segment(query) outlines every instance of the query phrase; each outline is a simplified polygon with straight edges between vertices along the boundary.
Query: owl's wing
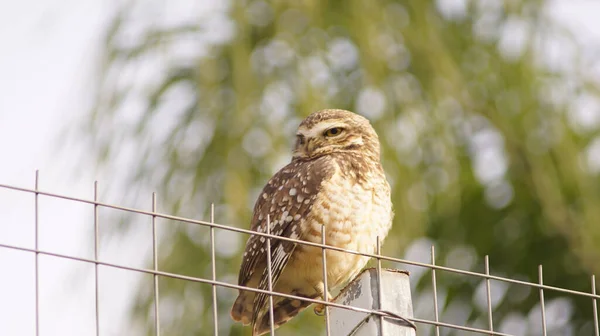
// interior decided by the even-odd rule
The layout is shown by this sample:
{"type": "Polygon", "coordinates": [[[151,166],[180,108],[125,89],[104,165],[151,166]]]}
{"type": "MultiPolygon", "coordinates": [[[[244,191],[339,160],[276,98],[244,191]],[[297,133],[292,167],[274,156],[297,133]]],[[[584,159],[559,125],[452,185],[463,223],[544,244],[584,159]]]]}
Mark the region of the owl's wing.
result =
{"type": "MultiPolygon", "coordinates": [[[[270,232],[274,235],[302,240],[303,234],[301,224],[308,216],[321,188],[322,182],[330,178],[334,171],[334,167],[324,157],[313,161],[293,161],[274,175],[263,189],[255,205],[251,229],[260,232],[266,232],[267,226],[267,218],[270,218],[270,232]]],[[[266,237],[252,235],[247,242],[238,279],[239,285],[245,286],[257,270],[262,273],[258,288],[263,289],[268,289],[268,275],[266,251],[266,237]]],[[[275,285],[295,248],[296,243],[275,239],[271,239],[271,262],[272,284],[275,285]]],[[[253,321],[264,306],[267,296],[258,292],[254,300],[253,321]]]]}

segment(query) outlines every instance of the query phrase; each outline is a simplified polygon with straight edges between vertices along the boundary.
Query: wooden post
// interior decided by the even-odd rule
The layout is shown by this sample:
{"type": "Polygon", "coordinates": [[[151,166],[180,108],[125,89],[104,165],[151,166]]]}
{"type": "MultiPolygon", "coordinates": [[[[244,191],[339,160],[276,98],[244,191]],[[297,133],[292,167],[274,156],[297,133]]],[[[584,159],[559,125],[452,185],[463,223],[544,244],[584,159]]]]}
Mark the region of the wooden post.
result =
{"type": "MultiPolygon", "coordinates": [[[[345,287],[335,299],[334,302],[341,304],[373,310],[379,310],[386,311],[403,318],[409,319],[413,317],[413,312],[408,272],[391,269],[382,269],[382,285],[381,306],[379,300],[379,285],[376,267],[363,270],[352,282],[345,287]]],[[[408,321],[391,317],[382,318],[375,314],[370,314],[338,308],[331,307],[330,317],[331,321],[331,336],[416,336],[416,330],[413,324],[408,321]]]]}

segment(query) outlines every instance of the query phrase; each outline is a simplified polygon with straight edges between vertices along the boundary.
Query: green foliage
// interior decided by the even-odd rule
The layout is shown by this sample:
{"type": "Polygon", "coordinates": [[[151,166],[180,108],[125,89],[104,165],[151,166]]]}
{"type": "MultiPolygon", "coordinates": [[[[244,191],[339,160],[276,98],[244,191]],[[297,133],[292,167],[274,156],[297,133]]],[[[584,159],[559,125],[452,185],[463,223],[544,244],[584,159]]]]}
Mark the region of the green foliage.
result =
{"type": "MultiPolygon", "coordinates": [[[[118,11],[107,34],[105,60],[99,80],[97,104],[82,128],[97,159],[105,166],[132,168],[118,173],[132,198],[138,186],[157,186],[163,212],[206,220],[210,203],[216,203],[216,222],[247,228],[256,194],[271,175],[289,159],[293,131],[301,119],[314,110],[331,107],[349,109],[368,116],[381,137],[384,165],[393,189],[396,218],[384,254],[401,258],[408,247],[408,256],[427,262],[429,249],[417,249],[425,236],[436,244],[439,261],[483,272],[483,255],[490,255],[492,273],[537,282],[537,264],[543,264],[546,284],[589,292],[589,273],[600,273],[600,186],[597,173],[586,161],[590,145],[598,135],[597,127],[573,127],[571,115],[579,99],[599,99],[598,87],[575,64],[564,69],[544,63],[544,49],[550,39],[573,40],[545,14],[546,1],[465,1],[463,9],[428,0],[272,1],[233,1],[228,5],[219,5],[185,20],[172,20],[155,4],[139,1],[118,11]]],[[[207,335],[212,333],[211,286],[160,278],[161,299],[169,322],[162,324],[164,335],[207,335]]],[[[211,278],[209,229],[170,222],[160,246],[171,246],[160,254],[160,270],[199,277],[211,278]]],[[[480,280],[439,272],[443,321],[484,326],[487,322],[486,309],[478,306],[475,292],[480,280]]],[[[535,316],[538,292],[514,285],[493,288],[501,294],[494,313],[496,329],[507,316],[535,316]]],[[[217,279],[235,283],[245,236],[217,230],[217,279]]],[[[569,323],[555,333],[585,333],[591,320],[591,300],[569,296],[561,305],[569,323]]],[[[429,272],[413,270],[414,299],[418,318],[432,318],[429,272]]],[[[228,312],[237,292],[219,288],[219,327],[222,334],[243,335],[243,329],[230,321],[228,312]]],[[[281,329],[280,335],[320,334],[324,322],[309,311],[281,329]]],[[[149,288],[141,288],[132,315],[152,332],[152,296],[149,288]]],[[[547,303],[563,295],[547,291],[547,303]]],[[[534,325],[526,333],[536,333],[534,325]]]]}

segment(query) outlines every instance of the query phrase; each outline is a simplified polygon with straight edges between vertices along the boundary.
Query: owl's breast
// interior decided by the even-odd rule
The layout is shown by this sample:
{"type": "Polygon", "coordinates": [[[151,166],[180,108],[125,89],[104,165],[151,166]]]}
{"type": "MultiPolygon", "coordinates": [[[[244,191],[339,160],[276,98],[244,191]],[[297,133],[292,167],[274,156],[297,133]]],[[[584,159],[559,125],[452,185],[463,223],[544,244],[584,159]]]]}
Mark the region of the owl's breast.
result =
{"type": "Polygon", "coordinates": [[[321,240],[321,225],[325,225],[327,237],[327,244],[365,252],[375,246],[377,236],[384,239],[391,225],[392,209],[389,186],[382,175],[374,174],[364,183],[359,183],[354,179],[335,173],[330,180],[324,182],[320,193],[313,207],[309,217],[310,229],[308,238],[321,240]]]}
{"type": "MultiPolygon", "coordinates": [[[[392,209],[389,186],[383,175],[377,173],[367,178],[365,183],[358,183],[356,179],[350,178],[338,171],[328,180],[323,183],[320,192],[304,225],[305,240],[317,243],[321,243],[321,228],[325,225],[326,239],[326,244],[342,248],[365,253],[375,253],[377,236],[383,241],[390,228],[392,220],[392,209]]],[[[327,251],[327,262],[329,285],[335,287],[345,282],[358,273],[364,266],[369,258],[364,256],[336,251],[327,251]]],[[[316,265],[321,265],[322,254],[321,249],[307,246],[298,246],[297,256],[305,260],[313,260],[316,265]]]]}

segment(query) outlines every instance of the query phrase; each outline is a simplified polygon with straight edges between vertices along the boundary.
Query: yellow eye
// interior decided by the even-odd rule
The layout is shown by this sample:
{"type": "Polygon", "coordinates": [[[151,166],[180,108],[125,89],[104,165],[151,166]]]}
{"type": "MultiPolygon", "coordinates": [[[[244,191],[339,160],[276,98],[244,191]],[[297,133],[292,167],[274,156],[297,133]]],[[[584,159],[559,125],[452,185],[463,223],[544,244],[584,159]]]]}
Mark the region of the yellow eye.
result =
{"type": "Polygon", "coordinates": [[[331,128],[325,131],[324,134],[327,137],[331,137],[336,136],[342,133],[343,129],[342,128],[334,127],[335,128],[331,128]]]}

